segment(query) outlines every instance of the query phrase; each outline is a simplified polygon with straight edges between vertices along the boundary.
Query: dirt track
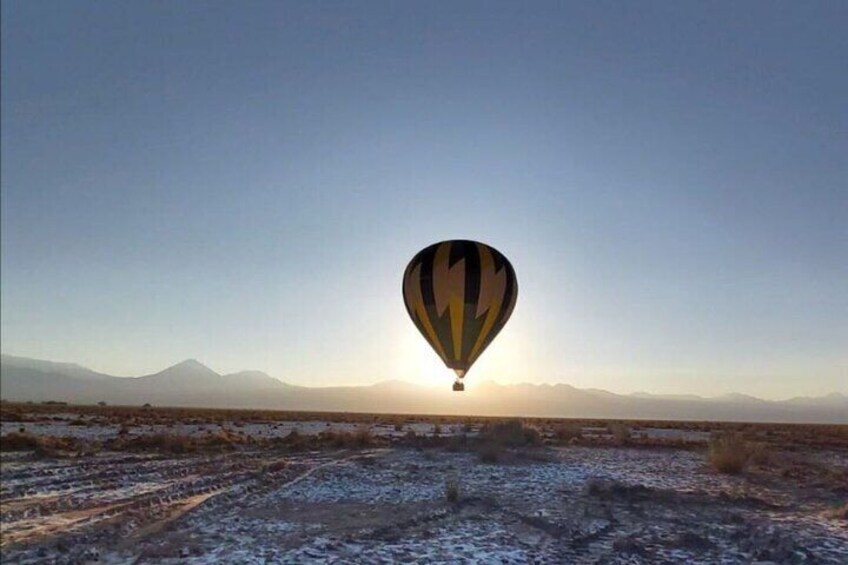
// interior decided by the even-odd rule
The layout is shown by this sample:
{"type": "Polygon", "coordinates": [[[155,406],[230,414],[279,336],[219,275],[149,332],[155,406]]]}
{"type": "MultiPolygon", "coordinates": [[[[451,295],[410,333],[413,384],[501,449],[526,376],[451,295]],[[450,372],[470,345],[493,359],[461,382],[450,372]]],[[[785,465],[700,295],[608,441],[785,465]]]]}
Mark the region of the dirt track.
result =
{"type": "Polygon", "coordinates": [[[2,521],[4,562],[74,563],[97,559],[109,563],[166,562],[194,563],[229,562],[388,562],[392,561],[529,563],[536,562],[744,562],[767,560],[779,562],[840,563],[848,562],[848,530],[845,520],[828,514],[835,502],[833,490],[755,476],[727,477],[707,469],[701,454],[691,451],[569,447],[543,450],[547,460],[488,465],[472,454],[439,450],[389,449],[292,454],[262,450],[176,457],[103,453],[81,460],[33,461],[27,452],[3,454],[2,521]],[[455,473],[459,478],[460,500],[452,504],[445,500],[445,478],[455,473]]]}

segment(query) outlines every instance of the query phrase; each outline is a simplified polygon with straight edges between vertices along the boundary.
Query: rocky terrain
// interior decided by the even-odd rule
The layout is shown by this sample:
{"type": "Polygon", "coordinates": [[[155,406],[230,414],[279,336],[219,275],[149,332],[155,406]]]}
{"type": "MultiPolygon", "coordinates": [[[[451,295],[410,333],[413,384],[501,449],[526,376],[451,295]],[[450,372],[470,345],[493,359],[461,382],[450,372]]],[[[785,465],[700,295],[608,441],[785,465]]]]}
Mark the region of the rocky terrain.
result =
{"type": "MultiPolygon", "coordinates": [[[[114,451],[46,453],[28,449],[2,450],[2,559],[4,563],[402,563],[643,563],[666,562],[709,563],[848,563],[848,523],[844,509],[848,496],[848,452],[837,447],[772,454],[769,462],[737,474],[719,474],[708,463],[703,450],[631,445],[590,445],[579,440],[559,444],[546,441],[533,447],[502,448],[493,459],[453,443],[416,446],[400,441],[411,429],[374,426],[375,446],[296,450],[283,446],[245,444],[220,452],[114,451]]],[[[116,434],[116,430],[68,424],[78,415],[68,413],[51,422],[3,422],[4,446],[22,426],[43,433],[86,433],[97,438],[116,434]]],[[[296,423],[241,423],[253,434],[315,434],[352,423],[309,421],[296,423]]],[[[441,435],[469,438],[480,431],[456,426],[443,429],[441,435]]],[[[432,422],[405,423],[423,437],[434,435],[432,422]]],[[[141,427],[132,433],[144,435],[156,432],[141,427]]],[[[208,431],[194,428],[188,431],[202,437],[208,431]]]]}

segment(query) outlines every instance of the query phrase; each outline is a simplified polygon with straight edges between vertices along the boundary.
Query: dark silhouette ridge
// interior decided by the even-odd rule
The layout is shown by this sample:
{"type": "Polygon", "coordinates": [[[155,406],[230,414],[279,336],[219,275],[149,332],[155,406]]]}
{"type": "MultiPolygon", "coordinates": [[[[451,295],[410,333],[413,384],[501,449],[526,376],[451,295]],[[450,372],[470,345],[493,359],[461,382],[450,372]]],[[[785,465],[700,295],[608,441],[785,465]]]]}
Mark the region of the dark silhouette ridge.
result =
{"type": "Polygon", "coordinates": [[[493,415],[600,418],[833,423],[848,424],[848,397],[836,392],[820,397],[798,397],[782,401],[768,401],[741,394],[731,394],[710,398],[687,395],[618,394],[596,389],[579,389],[563,383],[538,385],[530,384],[501,385],[494,382],[470,382],[465,395],[455,395],[449,390],[450,377],[446,375],[445,386],[430,388],[395,379],[368,386],[305,387],[287,384],[260,371],[246,371],[222,375],[192,358],[153,374],[136,377],[115,377],[95,372],[74,364],[53,362],[3,355],[0,365],[0,397],[6,400],[37,401],[57,400],[90,404],[98,403],[140,405],[148,402],[157,405],[396,413],[493,415]]]}

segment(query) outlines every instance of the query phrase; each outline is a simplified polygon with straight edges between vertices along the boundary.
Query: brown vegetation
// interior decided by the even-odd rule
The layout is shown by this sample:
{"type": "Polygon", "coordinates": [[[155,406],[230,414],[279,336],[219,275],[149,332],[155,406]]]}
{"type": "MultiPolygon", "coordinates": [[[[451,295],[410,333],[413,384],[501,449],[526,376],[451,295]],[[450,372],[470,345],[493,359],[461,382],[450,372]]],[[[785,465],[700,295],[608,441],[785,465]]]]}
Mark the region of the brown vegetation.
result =
{"type": "Polygon", "coordinates": [[[502,456],[504,451],[503,446],[495,443],[483,443],[478,450],[478,456],[481,462],[489,464],[494,464],[498,463],[502,456]]]}
{"type": "Polygon", "coordinates": [[[845,520],[848,521],[848,501],[840,506],[835,508],[828,513],[828,517],[835,519],[845,520]]]}
{"type": "Polygon", "coordinates": [[[713,468],[721,473],[732,474],[737,474],[744,471],[750,460],[754,451],[753,445],[744,439],[740,433],[731,433],[714,436],[709,443],[708,459],[713,468]]]}
{"type": "Polygon", "coordinates": [[[578,423],[574,422],[567,422],[558,424],[553,427],[553,438],[556,443],[563,444],[575,443],[581,439],[583,434],[582,426],[578,423]]]}
{"type": "Polygon", "coordinates": [[[454,472],[446,476],[445,485],[445,497],[447,502],[453,504],[459,501],[459,481],[458,477],[454,472]]]}
{"type": "Polygon", "coordinates": [[[631,428],[622,422],[610,422],[607,427],[614,440],[617,445],[625,445],[629,444],[632,438],[631,428]]]}
{"type": "Polygon", "coordinates": [[[529,458],[530,452],[525,448],[534,448],[542,445],[542,436],[536,428],[529,426],[517,419],[512,419],[485,424],[481,431],[477,450],[480,461],[486,463],[496,463],[503,460],[508,454],[512,459],[516,459],[516,455],[521,455],[523,460],[529,458]]]}
{"type": "Polygon", "coordinates": [[[380,443],[380,440],[374,436],[369,426],[362,425],[353,432],[330,430],[319,433],[318,438],[322,444],[340,448],[355,448],[359,449],[372,447],[380,443]]]}
{"type": "MultiPolygon", "coordinates": [[[[0,420],[7,422],[63,422],[67,425],[90,426],[117,426],[121,436],[129,436],[133,427],[218,424],[223,429],[227,427],[238,428],[245,423],[268,423],[291,421],[317,421],[359,424],[369,428],[376,426],[402,432],[409,423],[432,423],[436,433],[419,436],[410,431],[402,437],[390,439],[381,435],[382,431],[337,432],[327,424],[327,432],[318,437],[261,438],[228,439],[212,446],[206,442],[151,442],[153,446],[168,444],[167,449],[217,449],[251,443],[281,447],[292,450],[331,448],[361,448],[390,442],[417,448],[446,448],[453,451],[475,448],[494,442],[495,446],[485,447],[486,459],[497,457],[494,453],[526,444],[548,443],[558,445],[606,446],[617,445],[639,448],[701,449],[708,443],[701,437],[653,433],[648,430],[679,430],[689,432],[707,432],[720,435],[737,434],[750,444],[751,454],[746,462],[759,467],[768,467],[771,454],[777,452],[802,452],[815,448],[848,449],[848,426],[822,425],[649,421],[613,421],[594,419],[526,418],[520,420],[507,420],[491,417],[374,414],[162,407],[76,405],[4,402],[0,408],[0,420]],[[464,430],[470,436],[460,439],[447,433],[446,426],[464,430]]],[[[721,447],[716,446],[717,459],[726,458],[721,447]]]]}
{"type": "Polygon", "coordinates": [[[511,419],[498,422],[490,423],[486,424],[481,431],[480,437],[483,441],[487,442],[496,443],[508,447],[516,447],[541,444],[541,435],[536,428],[527,425],[519,419],[511,419]]]}
{"type": "Polygon", "coordinates": [[[0,451],[25,451],[32,450],[39,457],[53,457],[58,456],[61,452],[82,451],[85,446],[83,442],[75,438],[67,437],[42,436],[24,431],[11,432],[1,437],[0,438],[0,451]]]}
{"type": "Polygon", "coordinates": [[[108,449],[118,451],[159,451],[174,454],[181,454],[214,451],[225,451],[234,449],[238,445],[252,443],[252,437],[229,432],[224,429],[215,433],[210,433],[203,436],[195,437],[186,435],[161,433],[152,435],[142,435],[129,437],[123,436],[107,441],[105,445],[108,449]]]}

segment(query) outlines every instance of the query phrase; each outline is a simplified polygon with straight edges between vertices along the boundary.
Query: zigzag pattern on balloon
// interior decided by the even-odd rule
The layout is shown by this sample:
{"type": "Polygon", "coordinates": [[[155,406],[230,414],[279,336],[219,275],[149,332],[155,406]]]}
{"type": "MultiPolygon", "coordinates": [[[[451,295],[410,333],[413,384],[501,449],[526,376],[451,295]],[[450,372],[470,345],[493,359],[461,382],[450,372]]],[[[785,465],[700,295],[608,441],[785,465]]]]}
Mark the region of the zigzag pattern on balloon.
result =
{"type": "Polygon", "coordinates": [[[515,306],[517,297],[517,281],[513,267],[503,254],[486,244],[467,240],[448,240],[428,246],[413,257],[404,273],[402,291],[407,311],[418,329],[447,366],[455,370],[461,379],[506,324],[515,306]]]}

